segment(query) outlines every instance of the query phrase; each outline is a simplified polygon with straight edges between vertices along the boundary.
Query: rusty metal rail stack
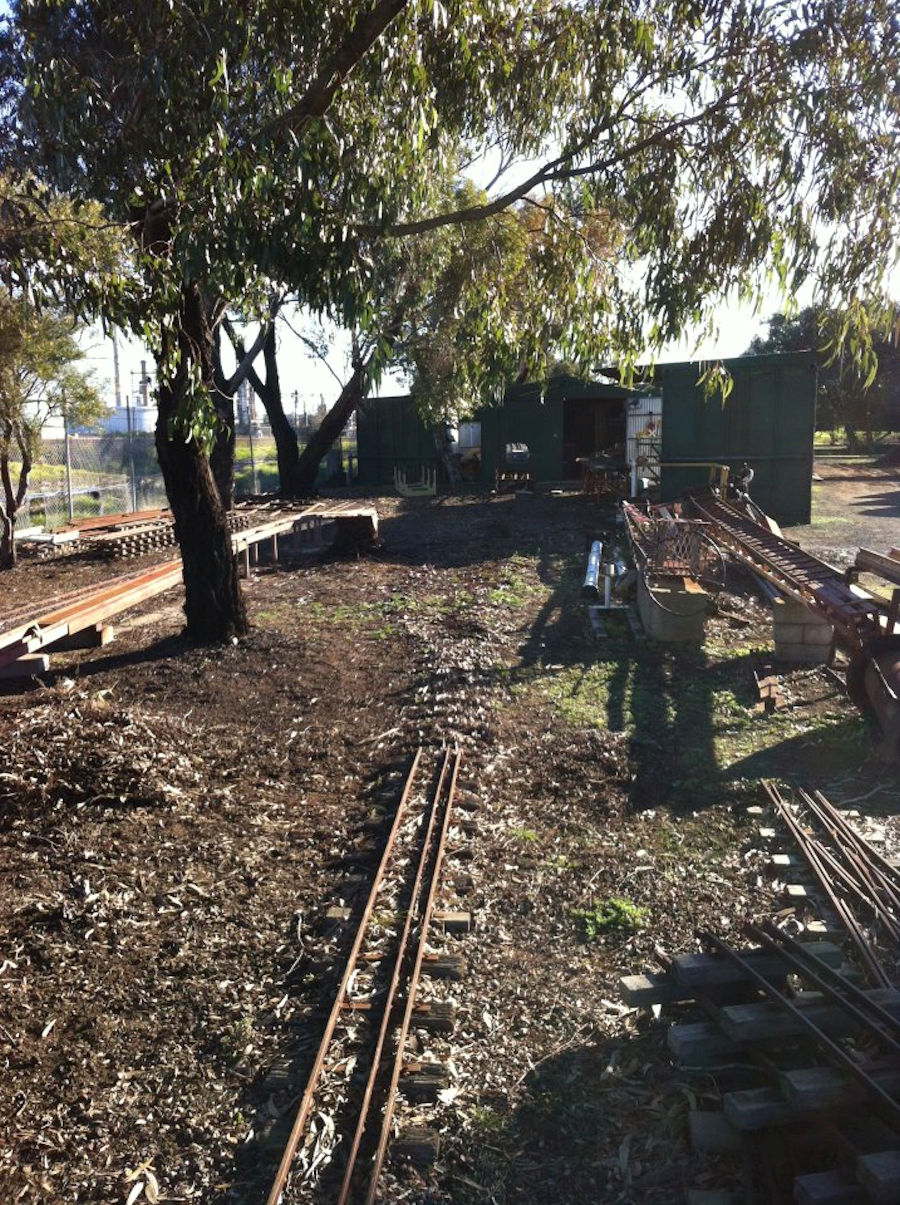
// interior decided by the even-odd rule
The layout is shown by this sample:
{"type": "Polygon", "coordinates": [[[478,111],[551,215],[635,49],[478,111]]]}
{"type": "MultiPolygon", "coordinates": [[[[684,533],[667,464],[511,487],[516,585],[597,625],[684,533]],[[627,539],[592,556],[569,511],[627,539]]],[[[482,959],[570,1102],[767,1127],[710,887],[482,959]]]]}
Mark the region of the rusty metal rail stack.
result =
{"type": "Polygon", "coordinates": [[[859,590],[834,567],[780,537],[735,504],[709,492],[695,492],[688,495],[689,507],[709,527],[716,542],[783,593],[807,606],[833,626],[835,642],[851,656],[847,672],[847,689],[856,706],[876,716],[884,733],[883,756],[888,759],[900,756],[900,636],[897,632],[898,601],[893,604],[859,590]]]}
{"type": "Polygon", "coordinates": [[[764,787],[779,817],[804,858],[825,901],[825,906],[845,930],[870,981],[876,986],[891,987],[892,981],[879,958],[873,935],[864,931],[863,917],[896,949],[900,949],[900,876],[848,823],[820,792],[811,794],[801,789],[798,793],[807,821],[804,825],[774,784],[767,782],[764,787]]]}
{"type": "Polygon", "coordinates": [[[887,612],[877,600],[859,598],[838,570],[780,537],[743,513],[739,507],[710,493],[691,494],[690,505],[700,518],[707,523],[716,542],[770,581],[782,592],[817,610],[837,629],[852,652],[884,633],[887,612]]]}
{"type": "MultiPolygon", "coordinates": [[[[451,825],[459,823],[455,811],[461,755],[446,751],[424,812],[416,810],[422,753],[419,748],[410,771],[348,953],[341,977],[278,1169],[267,1198],[267,1205],[286,1203],[320,1172],[323,1159],[304,1169],[299,1158],[312,1117],[326,1108],[332,1109],[340,1135],[329,1155],[343,1156],[330,1196],[321,1182],[316,1187],[316,1200],[332,1199],[339,1204],[375,1201],[391,1142],[398,1098],[422,1077],[411,1075],[406,1043],[413,1027],[447,1029],[447,1011],[417,1002],[422,975],[439,973],[441,960],[428,952],[436,916],[435,910],[451,825]],[[386,909],[396,918],[396,935],[387,933],[376,917],[386,909]],[[350,1061],[360,1070],[349,1082],[343,1071],[350,1061]]],[[[406,1146],[437,1144],[437,1135],[415,1133],[406,1146]]]]}

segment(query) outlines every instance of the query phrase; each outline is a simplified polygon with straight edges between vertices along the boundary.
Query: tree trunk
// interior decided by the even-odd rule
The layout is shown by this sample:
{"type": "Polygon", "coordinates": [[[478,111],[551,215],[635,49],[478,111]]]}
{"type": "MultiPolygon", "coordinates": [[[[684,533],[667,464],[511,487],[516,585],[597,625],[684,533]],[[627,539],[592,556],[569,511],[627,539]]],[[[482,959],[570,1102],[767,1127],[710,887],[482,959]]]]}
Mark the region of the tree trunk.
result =
{"type": "Polygon", "coordinates": [[[14,536],[15,526],[15,513],[9,514],[5,508],[0,507],[0,547],[0,570],[15,568],[16,561],[16,552],[14,536]]]}
{"type": "Polygon", "coordinates": [[[235,476],[234,466],[235,460],[235,418],[233,397],[228,397],[213,386],[211,393],[214,408],[221,424],[210,457],[210,464],[224,511],[229,511],[233,508],[235,476]]]}
{"type": "Polygon", "coordinates": [[[198,643],[222,642],[247,633],[248,625],[225,509],[208,457],[195,439],[186,440],[177,430],[169,431],[187,382],[187,364],[191,358],[199,358],[203,379],[212,389],[213,335],[202,306],[198,287],[193,285],[185,287],[179,339],[182,368],[171,383],[161,383],[158,392],[157,452],[173,516],[183,564],[187,634],[198,643]]]}
{"type": "Polygon", "coordinates": [[[369,369],[371,362],[371,355],[365,362],[357,364],[351,377],[300,455],[295,474],[293,497],[308,496],[314,492],[319,465],[325,455],[340,435],[356,408],[367,396],[370,382],[369,369]]]}
{"type": "Polygon", "coordinates": [[[264,384],[252,367],[247,375],[251,385],[263,405],[275,440],[279,477],[279,491],[282,497],[289,498],[299,496],[295,483],[300,456],[296,432],[287,418],[283,406],[277,362],[276,331],[273,322],[266,334],[263,350],[266,378],[264,384]]]}
{"type": "Polygon", "coordinates": [[[0,432],[0,480],[3,496],[0,502],[0,570],[15,568],[17,560],[15,537],[16,518],[27,493],[28,481],[32,466],[31,443],[20,419],[8,419],[3,422],[0,432]],[[20,461],[18,483],[13,485],[10,461],[14,437],[18,448],[20,461]]]}

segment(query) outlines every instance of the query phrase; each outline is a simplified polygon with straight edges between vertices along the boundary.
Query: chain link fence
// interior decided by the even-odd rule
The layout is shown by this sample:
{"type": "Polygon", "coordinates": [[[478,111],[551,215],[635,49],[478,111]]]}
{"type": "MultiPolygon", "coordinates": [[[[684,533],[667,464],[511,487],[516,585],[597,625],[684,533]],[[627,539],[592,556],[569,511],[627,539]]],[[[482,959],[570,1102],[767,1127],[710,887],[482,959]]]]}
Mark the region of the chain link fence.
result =
{"type": "MultiPolygon", "coordinates": [[[[17,527],[41,526],[51,531],[77,519],[166,506],[167,502],[152,433],[89,435],[70,433],[67,437],[43,438],[30,477],[28,494],[18,519],[17,527]]],[[[235,450],[235,487],[237,494],[277,491],[279,483],[275,442],[271,435],[238,435],[235,450]]],[[[328,454],[320,470],[321,482],[339,480],[348,468],[353,472],[355,445],[328,454]]]]}
{"type": "Polygon", "coordinates": [[[59,438],[43,438],[30,477],[28,494],[19,517],[19,526],[43,526],[51,530],[78,519],[166,505],[164,487],[151,434],[93,436],[72,433],[59,438]]]}

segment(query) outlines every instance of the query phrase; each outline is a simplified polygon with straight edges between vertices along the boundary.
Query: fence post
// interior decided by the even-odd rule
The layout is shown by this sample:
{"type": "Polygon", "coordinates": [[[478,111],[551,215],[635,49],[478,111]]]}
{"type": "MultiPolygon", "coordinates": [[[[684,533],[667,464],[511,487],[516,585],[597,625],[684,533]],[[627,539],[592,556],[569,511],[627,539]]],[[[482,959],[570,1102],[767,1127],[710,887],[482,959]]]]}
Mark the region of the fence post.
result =
{"type": "Polygon", "coordinates": [[[251,491],[255,495],[258,491],[254,453],[253,430],[253,422],[251,417],[248,427],[249,435],[249,444],[251,467],[251,491]]]}
{"type": "Polygon", "coordinates": [[[131,508],[133,512],[138,510],[137,502],[135,468],[133,444],[133,426],[130,396],[126,396],[128,446],[130,471],[131,501],[131,508]]]}
{"type": "Polygon", "coordinates": [[[71,456],[69,430],[67,414],[64,407],[63,411],[66,484],[68,512],[68,518],[70,523],[74,520],[74,513],[71,468],[71,456]]]}

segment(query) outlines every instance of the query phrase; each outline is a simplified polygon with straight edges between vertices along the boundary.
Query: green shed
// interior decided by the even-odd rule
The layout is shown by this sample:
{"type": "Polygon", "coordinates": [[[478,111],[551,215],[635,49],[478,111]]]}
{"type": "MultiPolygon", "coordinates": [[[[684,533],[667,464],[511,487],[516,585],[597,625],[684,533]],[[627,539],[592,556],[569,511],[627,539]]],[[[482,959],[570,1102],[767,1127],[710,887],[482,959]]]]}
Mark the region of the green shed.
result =
{"type": "Polygon", "coordinates": [[[741,357],[725,362],[735,385],[724,403],[719,396],[707,397],[698,383],[699,371],[697,363],[661,364],[654,375],[663,398],[661,498],[674,499],[685,487],[706,481],[705,469],[666,468],[666,462],[718,462],[735,469],[745,460],[755,472],[751,495],[760,507],[784,525],[809,523],[811,516],[811,488],[817,378],[815,355],[804,352],[741,357]]]}
{"type": "Polygon", "coordinates": [[[531,470],[537,482],[554,482],[579,479],[580,473],[576,458],[593,455],[616,445],[624,445],[626,436],[625,402],[634,392],[618,384],[585,381],[566,375],[553,376],[544,391],[538,384],[524,384],[510,388],[502,405],[483,409],[477,416],[481,424],[481,479],[484,484],[492,484],[508,443],[525,443],[531,452],[531,470]]]}
{"type": "Polygon", "coordinates": [[[437,433],[424,424],[411,397],[404,395],[387,397],[370,397],[359,406],[357,412],[357,479],[360,484],[372,488],[393,486],[395,466],[405,472],[411,481],[416,479],[423,468],[438,465],[437,433]]]}
{"type": "MultiPolygon", "coordinates": [[[[786,526],[810,521],[813,441],[817,379],[814,353],[803,352],[738,358],[725,362],[735,384],[727,399],[706,396],[699,382],[701,369],[697,362],[665,364],[656,368],[651,382],[639,393],[610,381],[588,382],[567,375],[554,376],[544,390],[537,383],[511,386],[502,405],[483,408],[475,417],[481,428],[478,479],[485,487],[493,484],[507,444],[527,444],[531,454],[531,470],[538,484],[578,480],[578,458],[618,449],[623,457],[639,457],[641,445],[654,448],[662,462],[660,498],[676,499],[684,488],[708,481],[704,462],[723,463],[734,469],[746,460],[756,471],[751,494],[761,507],[786,526]],[[671,462],[688,462],[688,467],[671,467],[671,462]]],[[[367,399],[358,413],[359,483],[373,488],[392,485],[395,465],[414,479],[422,465],[437,465],[439,442],[446,434],[424,426],[410,397],[367,399]]]]}

